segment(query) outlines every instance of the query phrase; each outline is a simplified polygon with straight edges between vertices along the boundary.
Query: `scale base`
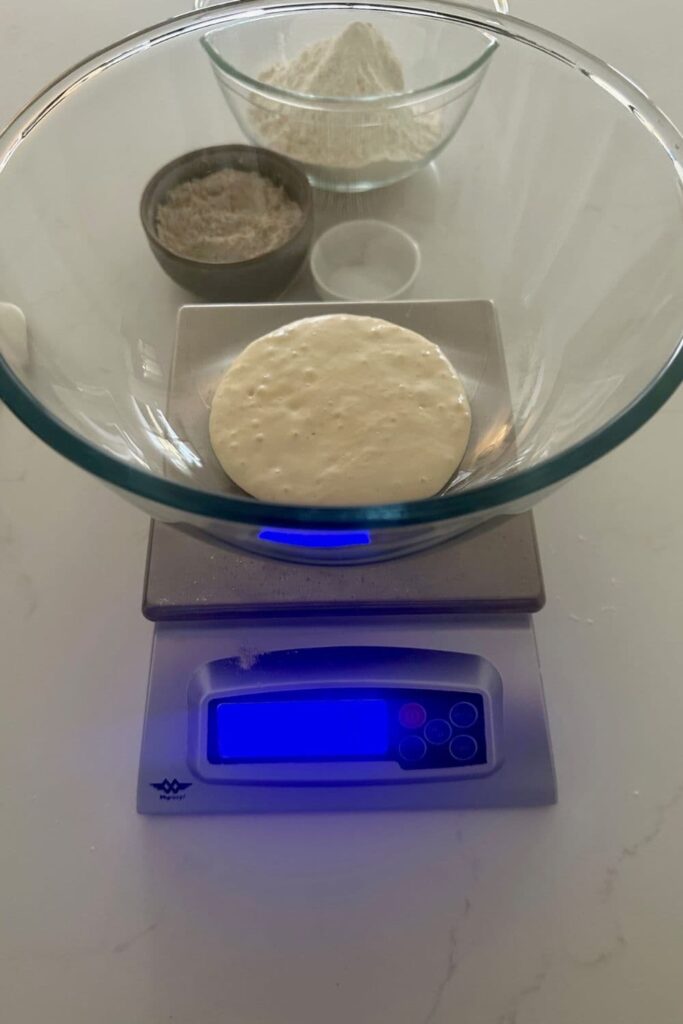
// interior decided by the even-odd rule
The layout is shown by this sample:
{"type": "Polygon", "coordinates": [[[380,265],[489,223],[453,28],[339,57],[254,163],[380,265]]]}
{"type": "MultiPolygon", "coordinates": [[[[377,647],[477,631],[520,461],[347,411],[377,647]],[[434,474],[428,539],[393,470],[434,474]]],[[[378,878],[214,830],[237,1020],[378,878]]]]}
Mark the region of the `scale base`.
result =
{"type": "Polygon", "coordinates": [[[138,791],[138,812],[145,814],[204,814],[209,813],[390,810],[449,808],[486,808],[548,805],[557,802],[556,784],[542,683],[530,615],[494,615],[478,616],[318,619],[225,623],[160,623],[156,624],[142,745],[138,791]],[[483,778],[449,782],[417,781],[364,785],[244,785],[206,782],[193,774],[188,766],[188,682],[198,665],[219,658],[242,657],[247,665],[254,656],[267,650],[355,645],[423,648],[482,655],[498,669],[503,679],[504,759],[497,771],[483,778]]]}

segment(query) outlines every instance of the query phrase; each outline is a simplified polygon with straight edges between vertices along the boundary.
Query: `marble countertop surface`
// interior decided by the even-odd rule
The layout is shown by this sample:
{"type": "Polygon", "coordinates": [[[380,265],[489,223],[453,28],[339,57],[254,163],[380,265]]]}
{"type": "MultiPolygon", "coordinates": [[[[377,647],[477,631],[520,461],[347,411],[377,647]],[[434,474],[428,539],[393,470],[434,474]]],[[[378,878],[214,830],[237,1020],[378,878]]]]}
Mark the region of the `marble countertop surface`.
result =
{"type": "MultiPolygon", "coordinates": [[[[148,524],[145,517],[38,442],[4,409],[0,410],[0,606],[2,702],[0,725],[0,1017],[9,1024],[225,1024],[380,1024],[680,1024],[683,1019],[683,745],[683,592],[683,475],[680,468],[683,396],[679,394],[636,436],[539,506],[536,517],[549,601],[536,620],[560,786],[560,803],[554,809],[488,812],[148,820],[134,814],[134,795],[151,630],[139,611],[148,524]]],[[[81,54],[180,8],[158,0],[89,3],[5,0],[0,13],[0,120],[81,54]]],[[[569,36],[632,73],[676,120],[683,123],[683,94],[679,55],[683,10],[677,2],[520,0],[517,13],[569,36]]]]}

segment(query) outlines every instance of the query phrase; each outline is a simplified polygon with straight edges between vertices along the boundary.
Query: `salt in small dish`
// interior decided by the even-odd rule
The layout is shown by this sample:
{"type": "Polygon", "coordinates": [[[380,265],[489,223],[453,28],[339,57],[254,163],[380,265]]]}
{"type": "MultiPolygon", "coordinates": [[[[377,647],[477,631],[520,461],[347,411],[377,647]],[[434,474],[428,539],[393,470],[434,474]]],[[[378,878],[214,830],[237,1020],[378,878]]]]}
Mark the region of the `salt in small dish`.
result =
{"type": "Polygon", "coordinates": [[[393,225],[379,220],[361,219],[341,223],[324,232],[314,244],[311,255],[311,271],[316,290],[323,300],[362,301],[367,300],[388,301],[405,294],[413,284],[419,272],[421,259],[418,245],[408,233],[393,225]]]}

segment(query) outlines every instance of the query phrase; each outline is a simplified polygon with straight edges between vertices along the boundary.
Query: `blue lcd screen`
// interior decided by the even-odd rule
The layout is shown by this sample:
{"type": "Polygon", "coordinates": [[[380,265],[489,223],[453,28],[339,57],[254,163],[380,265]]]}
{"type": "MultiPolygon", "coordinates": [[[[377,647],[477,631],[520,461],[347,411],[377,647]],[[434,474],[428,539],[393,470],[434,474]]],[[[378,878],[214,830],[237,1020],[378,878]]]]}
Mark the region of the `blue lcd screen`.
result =
{"type": "Polygon", "coordinates": [[[370,533],[366,531],[318,531],[292,530],[273,528],[262,528],[258,535],[259,539],[267,542],[289,546],[309,548],[339,548],[370,545],[371,541],[370,533]]]}
{"type": "Polygon", "coordinates": [[[304,700],[232,701],[217,704],[215,718],[216,751],[221,760],[299,760],[329,758],[360,758],[386,755],[389,744],[389,719],[387,701],[378,699],[326,700],[304,700]]]}

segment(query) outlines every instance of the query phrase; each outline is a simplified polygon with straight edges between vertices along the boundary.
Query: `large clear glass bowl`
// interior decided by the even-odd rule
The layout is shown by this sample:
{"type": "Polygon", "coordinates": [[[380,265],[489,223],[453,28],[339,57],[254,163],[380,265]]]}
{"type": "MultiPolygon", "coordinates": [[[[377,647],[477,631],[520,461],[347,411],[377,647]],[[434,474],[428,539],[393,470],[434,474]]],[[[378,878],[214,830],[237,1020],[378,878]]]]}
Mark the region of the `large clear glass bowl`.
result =
{"type": "MultiPolygon", "coordinates": [[[[281,9],[255,19],[247,13],[240,21],[208,32],[202,40],[221,90],[245,136],[258,145],[271,148],[297,161],[315,186],[340,191],[362,191],[399,181],[429,163],[451,140],[471,106],[496,47],[495,38],[483,32],[465,31],[455,22],[422,18],[420,24],[387,10],[348,10],[330,6],[301,17],[300,12],[281,9]],[[343,91],[320,93],[289,89],[262,81],[269,68],[290,63],[312,46],[358,28],[358,21],[377,29],[389,42],[403,69],[404,88],[380,95],[345,96],[343,91]]],[[[199,0],[197,7],[208,7],[206,0],[199,0]]]]}
{"type": "MultiPolygon", "coordinates": [[[[392,221],[412,235],[421,247],[422,267],[412,295],[416,299],[487,299],[495,303],[507,365],[511,410],[505,421],[482,422],[477,372],[467,380],[475,417],[479,416],[479,443],[466,457],[466,467],[441,494],[426,501],[375,507],[318,508],[261,504],[210,473],[181,420],[169,415],[167,394],[178,308],[194,299],[164,276],[148,249],[137,211],[146,180],[165,162],[198,146],[242,141],[242,130],[226,109],[200,41],[207,33],[269,18],[270,4],[243,2],[191,13],[140,33],[83,62],[37,96],[0,137],[0,301],[0,346],[0,389],[5,402],[40,438],[153,516],[220,541],[275,557],[332,561],[382,559],[432,545],[485,522],[528,509],[544,494],[627,438],[658,409],[682,380],[683,228],[681,217],[681,136],[632,81],[567,42],[508,16],[485,13],[458,3],[414,3],[410,8],[336,4],[362,17],[388,10],[418,33],[426,26],[492,36],[499,48],[454,146],[447,147],[433,164],[400,184],[357,195],[317,193],[317,232],[346,218],[371,217],[392,221]],[[286,545],[270,542],[277,529],[290,531],[286,545]]],[[[297,302],[316,298],[306,274],[283,297],[297,302]]],[[[323,4],[292,4],[287,14],[304,21],[323,4]]]]}

